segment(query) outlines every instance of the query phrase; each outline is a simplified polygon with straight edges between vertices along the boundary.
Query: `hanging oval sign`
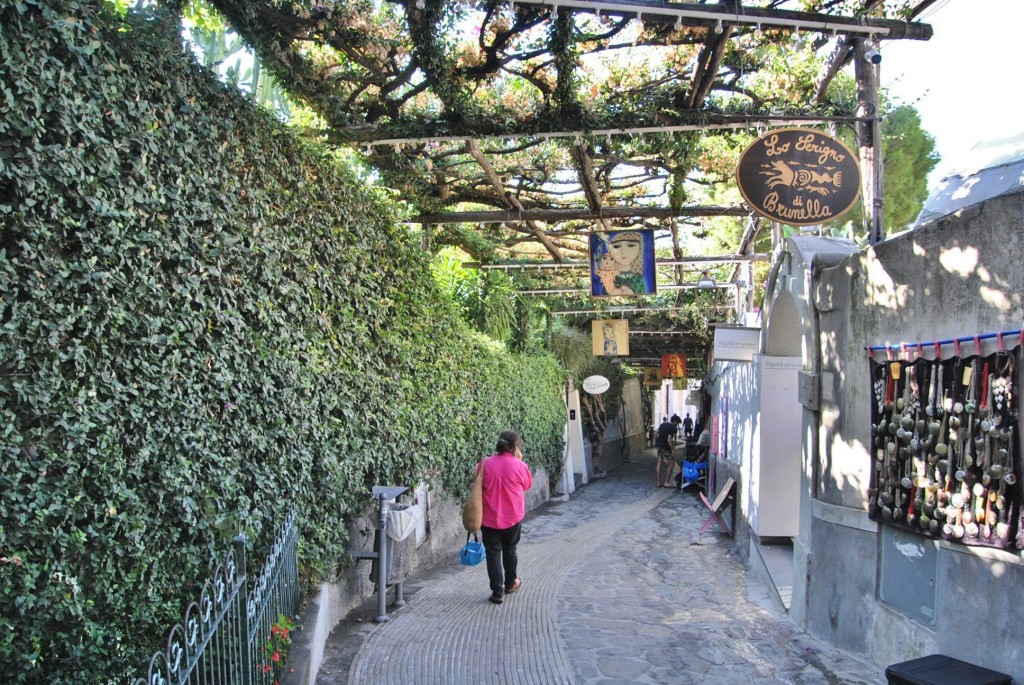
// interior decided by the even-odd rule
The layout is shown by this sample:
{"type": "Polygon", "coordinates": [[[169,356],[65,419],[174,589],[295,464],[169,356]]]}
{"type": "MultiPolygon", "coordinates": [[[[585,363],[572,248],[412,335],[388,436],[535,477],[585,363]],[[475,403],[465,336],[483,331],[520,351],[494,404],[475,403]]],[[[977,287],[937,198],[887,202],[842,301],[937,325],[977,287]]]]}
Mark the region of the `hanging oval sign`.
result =
{"type": "Polygon", "coordinates": [[[598,395],[607,391],[610,386],[610,381],[605,377],[598,375],[594,375],[586,378],[582,384],[583,389],[588,393],[594,395],[598,395]]]}
{"type": "Polygon", "coordinates": [[[737,183],[744,198],[754,211],[774,221],[795,226],[804,226],[824,223],[837,219],[852,208],[860,196],[861,176],[856,157],[843,143],[820,131],[802,128],[786,128],[771,131],[751,143],[741,155],[736,168],[737,183]]]}

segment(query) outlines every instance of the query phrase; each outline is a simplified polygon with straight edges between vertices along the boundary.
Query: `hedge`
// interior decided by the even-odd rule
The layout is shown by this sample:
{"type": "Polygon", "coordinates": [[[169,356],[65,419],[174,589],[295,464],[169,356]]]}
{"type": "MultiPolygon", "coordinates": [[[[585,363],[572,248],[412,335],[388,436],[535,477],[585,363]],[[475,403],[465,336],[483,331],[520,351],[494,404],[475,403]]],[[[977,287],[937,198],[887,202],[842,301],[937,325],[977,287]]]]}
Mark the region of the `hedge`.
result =
{"type": "Polygon", "coordinates": [[[562,452],[562,370],[551,357],[514,355],[468,328],[430,279],[428,258],[409,231],[394,221],[385,192],[361,183],[340,154],[302,140],[195,64],[172,29],[155,19],[110,14],[104,3],[29,1],[0,4],[0,445],[0,650],[8,683],[120,683],[138,672],[236,533],[243,530],[260,553],[291,503],[299,507],[303,566],[310,581],[331,578],[345,554],[347,524],[367,507],[371,484],[429,481],[461,496],[472,462],[491,450],[499,431],[512,426],[524,432],[530,463],[556,473],[562,452]]]}

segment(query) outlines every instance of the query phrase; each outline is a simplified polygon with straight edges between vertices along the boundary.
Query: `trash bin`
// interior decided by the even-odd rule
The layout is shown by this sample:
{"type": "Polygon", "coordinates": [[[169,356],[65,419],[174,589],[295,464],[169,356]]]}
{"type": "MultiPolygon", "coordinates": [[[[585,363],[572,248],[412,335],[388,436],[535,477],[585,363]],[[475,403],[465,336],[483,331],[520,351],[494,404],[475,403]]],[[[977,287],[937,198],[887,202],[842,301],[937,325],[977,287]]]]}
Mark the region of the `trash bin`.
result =
{"type": "Polygon", "coordinates": [[[393,535],[389,524],[386,533],[380,530],[375,531],[374,536],[371,568],[368,577],[371,582],[379,584],[382,578],[385,586],[390,587],[405,580],[408,574],[411,540],[397,541],[393,535]],[[380,551],[382,534],[387,540],[387,562],[382,575],[379,568],[379,561],[382,557],[380,551]]]}
{"type": "Polygon", "coordinates": [[[423,516],[421,507],[417,504],[396,504],[389,507],[387,534],[394,542],[402,542],[414,533],[423,516]]]}
{"type": "Polygon", "coordinates": [[[885,672],[889,685],[1010,685],[1012,681],[1011,676],[965,662],[944,655],[936,654],[892,665],[886,668],[885,672]]]}
{"type": "MultiPolygon", "coordinates": [[[[404,505],[391,505],[394,500],[410,488],[400,486],[373,486],[372,491],[373,498],[378,502],[378,525],[374,535],[374,546],[372,552],[359,551],[351,553],[356,559],[372,559],[370,579],[377,584],[378,602],[378,615],[375,621],[382,622],[389,620],[386,614],[386,594],[389,587],[394,587],[394,606],[404,606],[403,588],[404,572],[408,556],[405,542],[395,542],[389,530],[389,524],[392,519],[390,512],[392,506],[403,509],[404,505]]],[[[408,532],[401,532],[408,538],[408,532]]]]}

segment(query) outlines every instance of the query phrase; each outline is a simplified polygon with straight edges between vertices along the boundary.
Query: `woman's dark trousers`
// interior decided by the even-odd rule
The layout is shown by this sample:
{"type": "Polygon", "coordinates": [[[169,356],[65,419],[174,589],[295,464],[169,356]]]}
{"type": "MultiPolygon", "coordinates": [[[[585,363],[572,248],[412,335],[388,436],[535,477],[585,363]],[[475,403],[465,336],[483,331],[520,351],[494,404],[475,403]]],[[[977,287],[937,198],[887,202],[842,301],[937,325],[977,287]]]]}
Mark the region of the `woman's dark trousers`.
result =
{"type": "Polygon", "coordinates": [[[491,592],[497,596],[503,596],[507,587],[511,587],[517,576],[517,545],[520,540],[521,522],[507,529],[497,529],[486,527],[481,528],[483,544],[486,551],[486,562],[491,592]]]}

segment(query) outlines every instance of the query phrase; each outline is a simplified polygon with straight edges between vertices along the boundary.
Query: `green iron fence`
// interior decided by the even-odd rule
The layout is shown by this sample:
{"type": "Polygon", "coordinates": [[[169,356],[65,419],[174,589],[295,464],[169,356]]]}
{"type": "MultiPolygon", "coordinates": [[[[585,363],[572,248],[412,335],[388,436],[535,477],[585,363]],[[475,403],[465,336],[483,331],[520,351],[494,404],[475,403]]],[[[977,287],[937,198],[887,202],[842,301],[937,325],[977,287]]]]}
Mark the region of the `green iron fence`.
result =
{"type": "Polygon", "coordinates": [[[300,603],[297,560],[297,513],[293,508],[279,531],[263,569],[253,582],[251,592],[246,569],[245,538],[243,534],[235,538],[224,562],[215,569],[212,580],[205,581],[198,601],[193,601],[186,607],[182,621],[169,630],[166,647],[150,659],[145,678],[137,678],[132,685],[269,685],[280,678],[285,665],[283,657],[275,661],[274,653],[282,654],[291,635],[279,625],[279,617],[295,617],[300,603]]]}

